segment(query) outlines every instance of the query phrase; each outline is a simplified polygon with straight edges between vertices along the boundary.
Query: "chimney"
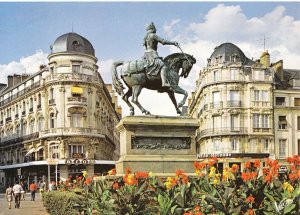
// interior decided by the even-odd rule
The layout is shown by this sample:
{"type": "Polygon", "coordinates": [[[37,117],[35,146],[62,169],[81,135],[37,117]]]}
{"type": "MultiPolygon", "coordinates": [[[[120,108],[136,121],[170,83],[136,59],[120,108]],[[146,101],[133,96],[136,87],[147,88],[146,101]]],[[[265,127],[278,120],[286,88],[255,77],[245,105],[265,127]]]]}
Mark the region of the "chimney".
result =
{"type": "Polygon", "coordinates": [[[8,88],[11,88],[13,85],[13,76],[12,75],[8,75],[7,77],[8,81],[7,82],[8,88]]]}
{"type": "Polygon", "coordinates": [[[260,58],[260,63],[264,65],[266,67],[270,67],[270,53],[269,55],[268,50],[264,51],[266,52],[263,52],[260,58]]]}
{"type": "Polygon", "coordinates": [[[283,80],[284,82],[283,71],[283,60],[281,60],[277,61],[275,64],[274,62],[271,66],[273,70],[274,68],[275,72],[282,82],[283,80]]]}

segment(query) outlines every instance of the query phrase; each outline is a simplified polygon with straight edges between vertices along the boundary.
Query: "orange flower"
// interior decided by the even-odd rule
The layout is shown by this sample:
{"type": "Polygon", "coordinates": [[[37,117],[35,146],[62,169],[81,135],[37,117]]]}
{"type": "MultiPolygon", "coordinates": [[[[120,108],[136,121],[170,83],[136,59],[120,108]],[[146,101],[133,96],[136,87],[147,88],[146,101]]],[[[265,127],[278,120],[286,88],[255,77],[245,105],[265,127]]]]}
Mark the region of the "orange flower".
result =
{"type": "Polygon", "coordinates": [[[239,166],[237,164],[233,164],[231,168],[231,170],[234,174],[235,173],[239,170],[239,166]]]}
{"type": "Polygon", "coordinates": [[[266,181],[264,182],[271,183],[272,179],[272,175],[271,174],[267,174],[269,175],[266,175],[264,179],[266,181]]]}
{"type": "Polygon", "coordinates": [[[176,176],[178,177],[183,174],[183,170],[179,169],[178,171],[177,169],[176,176]]]}
{"type": "Polygon", "coordinates": [[[260,160],[255,160],[254,163],[254,167],[259,168],[260,168],[260,160]]]}
{"type": "Polygon", "coordinates": [[[135,178],[133,174],[125,174],[127,175],[123,176],[123,178],[126,184],[129,185],[133,185],[138,184],[138,182],[135,178]]]}
{"type": "Polygon", "coordinates": [[[205,162],[201,162],[199,163],[195,161],[194,160],[194,164],[193,165],[196,170],[198,170],[203,169],[206,165],[206,163],[205,162]]]}
{"type": "Polygon", "coordinates": [[[253,209],[248,209],[247,213],[249,214],[247,215],[254,215],[254,213],[253,209]]]}
{"type": "Polygon", "coordinates": [[[267,168],[263,168],[263,174],[266,175],[270,173],[270,170],[267,168]]]}
{"type": "Polygon", "coordinates": [[[297,174],[291,173],[289,175],[289,179],[292,181],[296,180],[298,178],[297,174]]]}
{"type": "Polygon", "coordinates": [[[87,178],[85,182],[86,185],[90,184],[92,181],[92,179],[91,178],[87,178]]]}
{"type": "Polygon", "coordinates": [[[210,159],[208,164],[211,168],[213,166],[217,163],[218,159],[219,158],[214,157],[210,159]]]}
{"type": "Polygon", "coordinates": [[[182,215],[192,215],[192,212],[186,212],[182,215]]]}
{"type": "Polygon", "coordinates": [[[183,175],[182,178],[182,183],[187,184],[188,184],[188,177],[185,175],[183,175]]]}
{"type": "Polygon", "coordinates": [[[114,169],[116,168],[112,169],[109,171],[108,172],[109,175],[116,175],[116,169],[114,169]]]}
{"type": "Polygon", "coordinates": [[[112,188],[116,190],[119,189],[119,184],[115,182],[112,187],[114,187],[112,188]]]}
{"type": "Polygon", "coordinates": [[[148,178],[149,174],[146,172],[136,172],[135,175],[136,179],[144,179],[148,178]]]}
{"type": "Polygon", "coordinates": [[[250,168],[251,166],[251,165],[250,161],[247,161],[244,165],[245,168],[250,168]]]}
{"type": "Polygon", "coordinates": [[[254,203],[255,198],[251,195],[250,196],[246,198],[246,202],[249,203],[254,203]]]}
{"type": "Polygon", "coordinates": [[[131,173],[131,170],[128,166],[125,170],[126,175],[131,173]]]}

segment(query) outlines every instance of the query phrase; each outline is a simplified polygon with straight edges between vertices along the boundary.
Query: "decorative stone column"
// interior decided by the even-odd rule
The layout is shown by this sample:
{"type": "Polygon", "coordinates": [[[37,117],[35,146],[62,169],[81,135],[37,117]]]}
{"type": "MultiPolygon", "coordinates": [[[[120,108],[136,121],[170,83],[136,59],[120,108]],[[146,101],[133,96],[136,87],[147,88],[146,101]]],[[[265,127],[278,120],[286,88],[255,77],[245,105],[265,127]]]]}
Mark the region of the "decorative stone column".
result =
{"type": "Polygon", "coordinates": [[[199,126],[197,120],[187,117],[176,117],[154,116],[127,116],[116,126],[120,133],[120,158],[116,163],[117,174],[124,174],[127,167],[131,168],[134,171],[151,171],[160,175],[165,175],[174,174],[178,169],[182,169],[185,173],[194,173],[193,162],[197,160],[196,155],[195,132],[199,126]]]}

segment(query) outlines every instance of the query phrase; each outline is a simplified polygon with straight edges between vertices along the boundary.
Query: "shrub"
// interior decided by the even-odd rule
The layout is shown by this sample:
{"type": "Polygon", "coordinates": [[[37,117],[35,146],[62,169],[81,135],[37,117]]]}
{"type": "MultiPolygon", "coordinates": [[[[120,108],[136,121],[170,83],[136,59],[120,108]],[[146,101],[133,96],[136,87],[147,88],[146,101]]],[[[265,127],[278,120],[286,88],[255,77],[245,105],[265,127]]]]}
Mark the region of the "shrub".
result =
{"type": "Polygon", "coordinates": [[[77,206],[80,201],[82,202],[83,198],[82,196],[78,195],[74,192],[73,192],[52,191],[50,192],[43,193],[43,203],[47,210],[51,215],[64,215],[69,214],[67,215],[77,214],[78,210],[77,206]]]}

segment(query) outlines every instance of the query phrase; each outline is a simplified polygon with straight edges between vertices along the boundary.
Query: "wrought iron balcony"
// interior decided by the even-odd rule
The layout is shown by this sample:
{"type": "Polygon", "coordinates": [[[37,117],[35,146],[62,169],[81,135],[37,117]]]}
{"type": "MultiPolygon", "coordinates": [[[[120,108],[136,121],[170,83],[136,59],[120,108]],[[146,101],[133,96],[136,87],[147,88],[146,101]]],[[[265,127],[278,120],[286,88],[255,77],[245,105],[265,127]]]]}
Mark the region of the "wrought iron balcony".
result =
{"type": "Polygon", "coordinates": [[[88,100],[84,97],[69,97],[67,98],[68,102],[77,102],[86,103],[87,101],[88,100]]]}
{"type": "Polygon", "coordinates": [[[227,101],[227,107],[241,107],[241,101],[239,100],[231,100],[227,101]]]}
{"type": "Polygon", "coordinates": [[[223,102],[221,101],[217,102],[214,102],[210,103],[210,108],[213,109],[219,109],[223,107],[223,102]]]}
{"type": "Polygon", "coordinates": [[[197,140],[198,140],[205,137],[212,136],[229,135],[243,135],[248,133],[248,128],[246,127],[222,127],[224,128],[219,128],[205,129],[201,130],[197,136],[197,140]]]}

